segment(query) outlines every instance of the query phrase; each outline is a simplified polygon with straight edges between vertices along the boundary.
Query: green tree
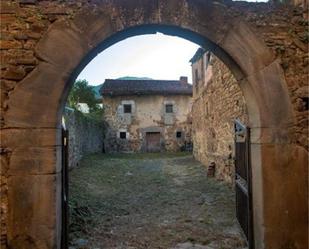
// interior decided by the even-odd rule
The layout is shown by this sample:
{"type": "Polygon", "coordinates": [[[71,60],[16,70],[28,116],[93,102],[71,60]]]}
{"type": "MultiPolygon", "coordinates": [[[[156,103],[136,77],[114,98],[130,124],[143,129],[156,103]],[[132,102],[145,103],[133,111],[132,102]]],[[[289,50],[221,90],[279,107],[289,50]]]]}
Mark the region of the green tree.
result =
{"type": "Polygon", "coordinates": [[[74,83],[73,87],[70,92],[68,99],[68,104],[71,108],[77,109],[77,104],[80,103],[85,103],[89,106],[90,112],[95,112],[99,109],[97,101],[95,97],[95,92],[93,88],[93,87],[88,84],[87,80],[78,80],[74,83]]]}
{"type": "Polygon", "coordinates": [[[99,107],[98,106],[96,110],[92,110],[90,113],[86,114],[83,114],[87,117],[97,121],[102,122],[104,114],[104,108],[99,107]]]}

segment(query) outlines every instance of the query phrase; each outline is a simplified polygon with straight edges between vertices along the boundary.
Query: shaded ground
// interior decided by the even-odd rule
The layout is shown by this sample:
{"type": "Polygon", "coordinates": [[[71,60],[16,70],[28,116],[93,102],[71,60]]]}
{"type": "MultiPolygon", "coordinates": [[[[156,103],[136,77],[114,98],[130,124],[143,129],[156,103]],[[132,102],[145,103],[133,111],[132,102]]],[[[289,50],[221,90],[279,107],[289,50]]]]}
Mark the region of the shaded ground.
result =
{"type": "Polygon", "coordinates": [[[104,248],[112,249],[139,248],[161,249],[174,248],[199,248],[230,249],[243,248],[244,244],[234,217],[234,193],[228,186],[213,179],[207,179],[206,170],[202,165],[187,154],[141,154],[108,156],[104,155],[92,155],[83,159],[80,167],[70,172],[70,202],[71,222],[70,227],[71,231],[70,236],[73,248],[89,248],[93,249],[104,248]]]}

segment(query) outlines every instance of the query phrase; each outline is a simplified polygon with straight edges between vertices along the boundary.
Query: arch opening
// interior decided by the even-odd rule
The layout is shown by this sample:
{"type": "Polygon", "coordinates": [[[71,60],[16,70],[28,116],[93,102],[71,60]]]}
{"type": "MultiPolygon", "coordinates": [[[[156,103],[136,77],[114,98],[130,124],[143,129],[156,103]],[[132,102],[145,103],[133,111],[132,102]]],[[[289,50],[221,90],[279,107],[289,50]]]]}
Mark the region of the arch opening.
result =
{"type": "Polygon", "coordinates": [[[17,160],[10,160],[9,200],[10,212],[8,220],[8,244],[12,247],[24,243],[34,248],[60,248],[60,218],[61,166],[59,161],[60,119],[68,93],[78,73],[96,54],[107,46],[130,35],[126,31],[132,29],[139,35],[142,29],[136,31],[133,27],[151,27],[148,32],[155,32],[162,24],[166,29],[159,32],[179,35],[184,38],[195,40],[212,48],[213,52],[229,67],[238,80],[245,96],[250,117],[250,124],[252,128],[251,142],[253,185],[254,221],[254,235],[256,239],[256,248],[281,248],[292,245],[297,248],[304,248],[307,243],[307,224],[303,219],[307,214],[307,174],[307,153],[293,142],[294,131],[290,129],[295,122],[293,111],[283,72],[279,62],[269,50],[264,43],[238,15],[229,4],[207,1],[150,1],[139,5],[115,0],[98,4],[97,8],[86,7],[71,18],[58,20],[50,25],[48,30],[35,46],[35,53],[39,62],[35,69],[20,81],[9,97],[7,109],[4,116],[5,132],[3,136],[6,146],[20,156],[17,160]],[[24,141],[21,156],[16,140],[24,141]],[[42,198],[41,189],[45,189],[46,196],[42,198]],[[27,208],[32,215],[23,215],[27,208]],[[29,154],[25,155],[25,151],[35,158],[29,161],[29,154]],[[294,174],[290,174],[289,168],[295,169],[294,174]],[[49,106],[48,113],[42,106],[49,106]],[[121,33],[122,38],[112,36],[121,33]],[[24,164],[23,160],[27,160],[27,168],[24,164]],[[20,196],[24,198],[24,202],[20,202],[20,196]],[[286,227],[291,227],[291,231],[287,231],[286,227]]]}
{"type": "MultiPolygon", "coordinates": [[[[67,85],[70,86],[74,83],[76,79],[79,74],[92,59],[101,52],[113,45],[117,43],[130,37],[141,35],[150,34],[160,33],[171,36],[176,36],[190,41],[200,46],[206,50],[211,52],[224,62],[231,71],[239,84],[240,88],[242,88],[242,84],[247,84],[245,81],[245,75],[240,68],[236,62],[234,62],[232,58],[217,45],[206,38],[199,34],[186,29],[180,28],[176,26],[150,24],[152,25],[144,25],[132,27],[129,28],[112,35],[112,36],[107,38],[96,47],[91,50],[83,59],[75,69],[71,75],[68,81],[67,85]]],[[[249,96],[250,102],[249,108],[251,112],[255,113],[251,116],[254,117],[252,124],[255,123],[255,127],[259,127],[259,118],[258,109],[254,100],[253,96],[249,96]]],[[[64,92],[61,109],[63,108],[65,103],[67,92],[64,92]]],[[[251,92],[245,88],[248,99],[248,94],[252,95],[251,92]]],[[[69,92],[70,87],[68,87],[67,90],[69,92]]],[[[62,116],[62,111],[60,111],[60,112],[62,116]]]]}
{"type": "MultiPolygon", "coordinates": [[[[140,35],[152,34],[161,33],[166,35],[179,37],[192,42],[207,50],[211,51],[215,55],[228,66],[231,71],[236,79],[244,84],[245,84],[245,81],[242,82],[245,76],[241,69],[235,61],[221,48],[210,40],[203,36],[197,33],[190,30],[171,25],[153,24],[147,24],[127,28],[126,30],[119,31],[103,40],[100,44],[93,48],[80,62],[70,75],[64,90],[59,112],[58,118],[59,122],[60,122],[63,109],[69,92],[73,84],[78,76],[81,72],[87,65],[91,61],[100,53],[109,47],[119,42],[128,38],[140,35]]],[[[256,119],[258,115],[257,114],[258,108],[256,108],[255,104],[253,104],[248,107],[252,108],[252,112],[254,112],[254,118],[256,119]]],[[[254,103],[254,97],[255,96],[249,96],[250,103],[254,103]]],[[[259,123],[255,123],[258,121],[254,120],[255,124],[255,127],[259,127],[259,123]]]]}

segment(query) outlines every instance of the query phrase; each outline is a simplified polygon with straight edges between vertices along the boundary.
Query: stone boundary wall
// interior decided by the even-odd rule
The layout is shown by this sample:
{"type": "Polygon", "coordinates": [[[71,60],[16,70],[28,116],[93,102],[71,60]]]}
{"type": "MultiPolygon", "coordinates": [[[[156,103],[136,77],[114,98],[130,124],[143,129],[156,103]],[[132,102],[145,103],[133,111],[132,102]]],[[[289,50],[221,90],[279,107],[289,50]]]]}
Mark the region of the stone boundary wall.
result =
{"type": "Polygon", "coordinates": [[[216,164],[216,178],[231,183],[234,181],[234,122],[235,118],[241,120],[244,124],[248,124],[248,116],[245,101],[239,86],[236,80],[233,76],[228,68],[217,57],[212,56],[204,76],[209,80],[200,82],[199,89],[193,96],[194,102],[193,101],[192,111],[193,151],[194,157],[206,166],[213,162],[216,164]]]}
{"type": "Polygon", "coordinates": [[[104,128],[103,121],[101,122],[92,119],[85,116],[81,113],[77,111],[66,109],[64,113],[64,117],[66,128],[69,132],[69,168],[72,168],[78,165],[80,160],[84,155],[92,153],[103,152],[104,128]]]}

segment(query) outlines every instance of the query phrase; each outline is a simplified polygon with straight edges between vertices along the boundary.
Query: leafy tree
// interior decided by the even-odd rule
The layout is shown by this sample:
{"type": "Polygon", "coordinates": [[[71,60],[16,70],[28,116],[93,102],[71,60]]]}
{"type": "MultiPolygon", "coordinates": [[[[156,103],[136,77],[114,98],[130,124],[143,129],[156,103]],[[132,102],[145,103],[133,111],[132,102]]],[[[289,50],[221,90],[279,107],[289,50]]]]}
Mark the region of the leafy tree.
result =
{"type": "Polygon", "coordinates": [[[93,120],[95,120],[101,122],[102,122],[104,114],[104,108],[98,107],[97,109],[90,112],[86,114],[83,114],[87,117],[93,120]]]}
{"type": "Polygon", "coordinates": [[[73,108],[77,110],[77,104],[80,103],[85,103],[89,106],[90,112],[94,112],[99,111],[97,110],[101,108],[97,105],[97,101],[95,97],[95,92],[93,88],[93,87],[88,84],[87,80],[77,80],[74,84],[74,85],[69,95],[68,100],[68,105],[73,108]]]}

